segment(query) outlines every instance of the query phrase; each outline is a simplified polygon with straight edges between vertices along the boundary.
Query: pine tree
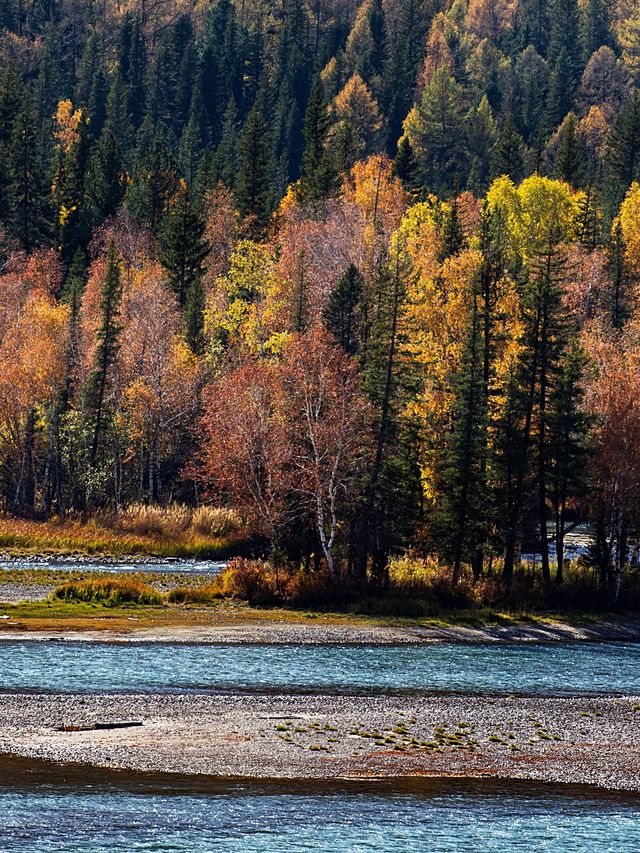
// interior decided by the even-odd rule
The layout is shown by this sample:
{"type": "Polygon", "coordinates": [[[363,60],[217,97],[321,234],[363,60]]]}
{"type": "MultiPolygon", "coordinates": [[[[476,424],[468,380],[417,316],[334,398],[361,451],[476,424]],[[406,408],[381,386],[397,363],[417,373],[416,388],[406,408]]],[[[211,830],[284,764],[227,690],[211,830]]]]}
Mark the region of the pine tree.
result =
{"type": "Polygon", "coordinates": [[[86,181],[86,191],[93,214],[94,222],[99,223],[115,214],[124,196],[125,182],[119,145],[114,135],[109,130],[105,129],[91,157],[90,165],[86,181]]]}
{"type": "Polygon", "coordinates": [[[407,191],[412,192],[416,191],[419,187],[420,183],[419,176],[419,165],[410,142],[406,136],[403,136],[399,144],[396,156],[394,160],[394,174],[402,181],[403,185],[407,191]]]}
{"type": "Polygon", "coordinates": [[[134,129],[128,105],[128,93],[124,81],[118,71],[113,80],[108,96],[105,129],[117,140],[120,151],[128,153],[133,148],[133,135],[134,129]]]}
{"type": "Polygon", "coordinates": [[[401,320],[407,296],[407,274],[401,254],[397,253],[388,264],[381,267],[361,301],[361,343],[359,354],[364,389],[373,407],[373,456],[362,485],[363,498],[354,523],[351,564],[356,575],[364,579],[370,557],[372,579],[383,584],[389,553],[402,546],[414,523],[420,485],[413,445],[414,438],[404,426],[402,414],[409,398],[410,379],[401,355],[401,320]]]}
{"type": "Polygon", "coordinates": [[[450,192],[454,181],[460,182],[461,173],[466,165],[463,148],[463,133],[464,105],[462,88],[444,67],[440,67],[435,73],[424,91],[418,111],[416,131],[420,148],[424,151],[422,166],[430,189],[445,194],[450,192]]]}
{"type": "Polygon", "coordinates": [[[578,342],[573,340],[563,355],[558,379],[550,397],[549,416],[550,449],[549,454],[550,484],[550,495],[553,512],[557,566],[556,582],[561,583],[563,579],[565,537],[567,530],[567,512],[570,504],[576,504],[578,499],[583,497],[586,485],[585,473],[588,454],[588,434],[589,420],[584,411],[583,378],[587,360],[578,342]]]}
{"type": "Polygon", "coordinates": [[[610,132],[607,148],[606,159],[606,168],[610,182],[610,199],[611,207],[616,210],[632,182],[640,177],[640,95],[634,89],[631,95],[624,104],[610,132]]]}
{"type": "Polygon", "coordinates": [[[622,329],[629,313],[628,296],[628,279],[625,260],[625,248],[620,219],[616,218],[611,233],[610,247],[609,251],[612,287],[611,308],[611,324],[613,328],[618,330],[622,329]]]}
{"type": "Polygon", "coordinates": [[[474,292],[470,297],[471,307],[461,367],[455,384],[453,410],[453,425],[440,458],[439,484],[438,539],[446,557],[452,562],[454,585],[459,581],[463,561],[474,563],[476,553],[484,538],[484,521],[487,503],[485,476],[486,430],[487,404],[483,379],[483,326],[481,294],[474,292]]]}
{"type": "Polygon", "coordinates": [[[126,12],[121,26],[118,62],[119,75],[124,85],[127,110],[132,122],[134,130],[138,128],[142,122],[144,116],[145,100],[146,58],[142,27],[139,15],[134,15],[126,12]]]}
{"type": "Polygon", "coordinates": [[[264,117],[262,99],[260,98],[251,110],[241,133],[238,145],[238,167],[235,185],[235,194],[241,214],[253,220],[258,231],[265,227],[272,208],[272,200],[271,181],[273,169],[273,159],[269,127],[264,117]]]}
{"type": "Polygon", "coordinates": [[[587,0],[582,9],[581,29],[582,65],[586,64],[593,53],[603,46],[611,47],[613,40],[611,25],[611,7],[610,0],[587,0]]]}
{"type": "Polygon", "coordinates": [[[571,109],[573,102],[573,87],[570,62],[566,51],[563,47],[553,67],[549,80],[549,87],[547,99],[547,128],[549,133],[558,126],[563,118],[571,109]]]}
{"type": "MultiPolygon", "coordinates": [[[[179,192],[177,199],[165,220],[162,241],[161,263],[167,274],[168,281],[176,294],[180,307],[184,311],[195,282],[201,279],[203,271],[203,263],[211,248],[204,238],[204,224],[193,203],[188,188],[184,185],[179,192]]],[[[194,289],[192,301],[192,309],[195,313],[200,303],[200,295],[194,289]]]]}
{"type": "Polygon", "coordinates": [[[121,332],[120,311],[122,292],[120,261],[115,244],[112,240],[107,251],[106,264],[99,305],[100,313],[100,323],[96,336],[98,344],[94,356],[94,365],[85,389],[85,408],[89,416],[92,427],[90,458],[92,462],[96,460],[105,428],[107,399],[112,370],[119,350],[119,337],[121,332]]]}
{"type": "Polygon", "coordinates": [[[8,152],[9,156],[9,170],[8,193],[10,201],[9,211],[9,222],[12,232],[20,242],[25,252],[30,253],[46,235],[49,229],[49,214],[43,173],[40,164],[40,155],[38,149],[36,127],[30,101],[26,95],[14,120],[8,152]]]}
{"type": "Polygon", "coordinates": [[[467,145],[468,149],[472,155],[473,173],[473,190],[479,196],[485,191],[489,181],[491,165],[491,158],[498,139],[498,131],[488,99],[485,94],[476,109],[471,109],[467,115],[465,122],[467,145]]]}
{"type": "Polygon", "coordinates": [[[562,62],[566,69],[566,78],[565,82],[568,88],[568,97],[570,101],[583,69],[580,36],[580,12],[577,0],[549,0],[550,35],[547,53],[547,57],[552,66],[556,66],[564,55],[562,62]]]}
{"type": "Polygon", "coordinates": [[[340,278],[330,297],[324,313],[324,322],[326,327],[333,335],[341,347],[350,355],[356,355],[359,345],[360,332],[359,321],[360,302],[362,297],[364,283],[361,275],[355,265],[351,264],[340,278]]]}
{"type": "Polygon", "coordinates": [[[547,519],[547,506],[550,495],[550,464],[551,446],[550,423],[550,401],[556,387],[559,367],[566,344],[567,329],[561,301],[561,284],[565,268],[565,259],[550,226],[549,245],[535,260],[522,291],[522,318],[524,326],[523,349],[508,394],[508,399],[501,429],[501,461],[504,477],[504,498],[506,511],[504,577],[509,585],[512,581],[518,535],[526,500],[530,499],[537,512],[543,578],[546,583],[551,581],[547,519]],[[531,474],[532,493],[527,494],[527,474],[531,474]]]}
{"type": "Polygon", "coordinates": [[[390,50],[384,69],[381,98],[384,113],[387,118],[387,150],[390,156],[395,156],[398,141],[402,134],[402,124],[411,106],[419,63],[422,57],[429,17],[419,0],[402,0],[399,7],[394,31],[390,40],[390,50]]]}
{"type": "Polygon", "coordinates": [[[585,176],[585,158],[577,134],[577,121],[574,114],[570,113],[566,118],[559,131],[558,143],[554,166],[554,176],[567,182],[575,188],[581,187],[585,176]]]}
{"type": "Polygon", "coordinates": [[[509,114],[507,118],[497,141],[491,163],[491,172],[494,177],[505,175],[509,176],[514,182],[518,182],[523,176],[524,168],[524,159],[523,154],[524,146],[523,141],[515,125],[512,114],[509,114]]]}
{"type": "Polygon", "coordinates": [[[299,186],[301,198],[308,201],[317,201],[329,194],[336,184],[336,168],[327,145],[327,138],[330,122],[330,118],[320,83],[318,83],[312,91],[304,118],[304,128],[305,146],[302,165],[302,173],[299,186]]]}
{"type": "Polygon", "coordinates": [[[153,233],[157,234],[170,200],[177,192],[179,179],[177,167],[158,132],[154,138],[148,150],[136,167],[133,178],[127,189],[127,206],[139,224],[148,226],[153,233]]]}

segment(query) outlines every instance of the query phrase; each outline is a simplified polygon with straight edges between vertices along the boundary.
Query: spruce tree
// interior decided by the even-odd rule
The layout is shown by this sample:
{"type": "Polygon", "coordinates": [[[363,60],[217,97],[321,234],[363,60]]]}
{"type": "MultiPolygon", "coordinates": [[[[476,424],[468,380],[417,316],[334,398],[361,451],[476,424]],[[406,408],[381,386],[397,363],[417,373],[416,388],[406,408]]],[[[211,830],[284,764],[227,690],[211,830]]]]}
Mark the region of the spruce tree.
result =
{"type": "Polygon", "coordinates": [[[481,294],[474,292],[470,297],[470,315],[461,366],[455,384],[453,410],[453,425],[440,455],[438,478],[439,483],[438,536],[440,547],[452,564],[454,585],[460,580],[463,561],[473,563],[485,533],[484,519],[486,511],[485,470],[487,404],[483,379],[483,326],[481,294]]]}
{"type": "Polygon", "coordinates": [[[90,420],[92,435],[90,446],[90,461],[95,462],[100,448],[100,444],[105,428],[108,390],[113,366],[116,360],[119,348],[119,337],[121,332],[120,313],[122,290],[120,266],[120,259],[114,242],[112,240],[108,249],[99,305],[100,323],[96,334],[97,346],[94,357],[94,365],[85,389],[85,407],[90,420]]]}
{"type": "Polygon", "coordinates": [[[580,12],[577,0],[550,0],[549,7],[550,35],[547,53],[547,57],[552,66],[556,66],[563,56],[562,62],[566,69],[566,83],[570,101],[583,69],[580,35],[580,12]]]}
{"type": "MultiPolygon", "coordinates": [[[[185,310],[187,302],[194,285],[202,276],[204,261],[211,249],[204,238],[204,224],[193,203],[190,192],[185,186],[180,191],[177,199],[165,220],[162,238],[161,263],[166,272],[169,283],[176,294],[181,310],[185,310]]],[[[200,296],[194,289],[192,303],[193,313],[198,309],[200,296]]]]}
{"type": "Polygon", "coordinates": [[[556,60],[549,79],[549,86],[547,100],[547,113],[546,118],[548,132],[552,131],[558,126],[565,115],[570,111],[573,104],[573,87],[570,64],[567,51],[563,48],[556,60]]]}
{"type": "Polygon", "coordinates": [[[565,181],[575,188],[581,188],[585,175],[585,158],[577,134],[577,121],[574,114],[570,113],[566,118],[559,131],[559,137],[554,166],[554,176],[565,181]]]}
{"type": "Polygon", "coordinates": [[[250,112],[240,135],[238,146],[238,167],[235,184],[235,194],[241,214],[254,222],[258,232],[265,227],[272,208],[272,195],[271,184],[273,168],[273,159],[269,127],[264,116],[262,99],[260,97],[250,112]]]}
{"type": "Polygon", "coordinates": [[[419,175],[419,165],[410,142],[406,136],[403,136],[400,142],[394,162],[394,173],[402,182],[406,190],[410,192],[414,192],[418,190],[420,184],[419,175]]]}
{"type": "Polygon", "coordinates": [[[611,0],[587,0],[582,8],[581,28],[580,29],[582,54],[582,65],[586,64],[593,53],[603,46],[611,47],[613,40],[611,25],[611,0]]]}
{"type": "Polygon", "coordinates": [[[609,188],[610,202],[612,209],[617,210],[630,184],[640,176],[640,96],[635,88],[623,106],[610,132],[607,146],[606,159],[606,170],[610,181],[609,188]]]}
{"type": "Polygon", "coordinates": [[[35,121],[29,98],[25,96],[13,123],[10,143],[8,147],[9,165],[8,195],[9,199],[8,221],[12,232],[19,241],[25,252],[30,253],[39,244],[49,231],[49,215],[44,176],[42,170],[35,121]]]}
{"type": "Polygon", "coordinates": [[[564,353],[557,381],[550,397],[549,419],[550,448],[549,452],[550,486],[549,490],[554,522],[557,567],[555,579],[557,583],[563,582],[563,573],[568,511],[571,505],[576,505],[584,496],[586,485],[585,471],[587,467],[589,418],[585,415],[583,381],[587,360],[578,342],[573,339],[564,353]]]}
{"type": "Polygon", "coordinates": [[[324,322],[326,327],[333,335],[340,346],[350,355],[354,355],[358,352],[360,333],[360,302],[362,297],[364,283],[361,275],[355,265],[351,264],[340,278],[330,297],[324,312],[324,322]]]}
{"type": "Polygon", "coordinates": [[[125,182],[120,150],[117,140],[111,131],[106,128],[92,154],[86,182],[86,190],[95,223],[100,223],[115,214],[124,196],[125,182]]]}
{"type": "Polygon", "coordinates": [[[327,136],[330,124],[330,119],[321,84],[317,83],[312,91],[304,118],[304,129],[305,147],[303,157],[299,193],[302,199],[309,201],[317,201],[328,195],[334,187],[336,182],[336,168],[327,145],[327,136]]]}
{"type": "Polygon", "coordinates": [[[491,173],[493,177],[508,175],[515,183],[522,179],[524,172],[524,146],[522,138],[517,130],[512,114],[510,113],[505,122],[495,147],[491,163],[491,173]]]}

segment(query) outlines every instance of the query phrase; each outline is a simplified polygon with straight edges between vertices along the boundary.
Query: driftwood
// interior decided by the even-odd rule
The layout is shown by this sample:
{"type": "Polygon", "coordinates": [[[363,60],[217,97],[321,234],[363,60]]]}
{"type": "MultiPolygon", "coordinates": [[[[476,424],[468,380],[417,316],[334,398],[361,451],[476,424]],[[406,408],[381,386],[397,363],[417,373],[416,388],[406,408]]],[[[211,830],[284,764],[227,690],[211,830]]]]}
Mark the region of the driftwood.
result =
{"type": "Polygon", "coordinates": [[[138,727],[143,725],[142,721],[117,721],[119,722],[101,723],[96,723],[92,725],[81,726],[79,725],[69,725],[58,728],[58,731],[65,732],[93,731],[100,730],[104,730],[119,729],[133,727],[138,727]]]}

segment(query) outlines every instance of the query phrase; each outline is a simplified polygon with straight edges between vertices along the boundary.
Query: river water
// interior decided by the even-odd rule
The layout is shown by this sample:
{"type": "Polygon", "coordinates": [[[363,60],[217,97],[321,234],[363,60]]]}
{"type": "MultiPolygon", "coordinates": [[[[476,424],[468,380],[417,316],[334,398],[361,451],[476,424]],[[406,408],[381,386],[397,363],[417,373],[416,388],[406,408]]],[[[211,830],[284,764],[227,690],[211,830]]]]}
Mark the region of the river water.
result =
{"type": "Polygon", "coordinates": [[[453,853],[464,851],[536,851],[540,853],[620,853],[640,850],[640,810],[637,800],[540,786],[457,780],[427,780],[394,784],[345,785],[326,790],[285,788],[281,785],[254,787],[220,783],[218,791],[192,793],[158,790],[152,792],[119,790],[97,786],[80,786],[70,790],[53,785],[35,785],[26,790],[0,786],[0,846],[4,853],[68,851],[87,853],[115,853],[119,851],[183,851],[191,853],[293,853],[297,851],[369,853],[453,853]]]}
{"type": "Polygon", "coordinates": [[[497,694],[517,693],[545,695],[640,694],[640,645],[632,643],[519,644],[472,645],[430,644],[407,646],[339,645],[258,645],[166,643],[103,643],[48,641],[4,641],[0,643],[0,690],[68,692],[114,691],[151,692],[188,690],[202,692],[235,691],[273,692],[400,693],[434,693],[443,692],[497,694]]]}

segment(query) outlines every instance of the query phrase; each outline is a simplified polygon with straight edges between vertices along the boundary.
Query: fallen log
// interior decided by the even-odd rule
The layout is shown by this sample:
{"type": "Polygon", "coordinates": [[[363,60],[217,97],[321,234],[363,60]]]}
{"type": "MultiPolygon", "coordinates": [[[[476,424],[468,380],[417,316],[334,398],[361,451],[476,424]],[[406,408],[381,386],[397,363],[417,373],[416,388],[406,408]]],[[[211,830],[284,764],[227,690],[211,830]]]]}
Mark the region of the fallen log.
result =
{"type": "Polygon", "coordinates": [[[103,730],[120,729],[132,727],[139,727],[143,725],[142,721],[118,721],[114,722],[102,723],[99,722],[92,725],[81,726],[79,725],[69,725],[57,728],[57,730],[63,732],[69,732],[90,731],[103,730]]]}

